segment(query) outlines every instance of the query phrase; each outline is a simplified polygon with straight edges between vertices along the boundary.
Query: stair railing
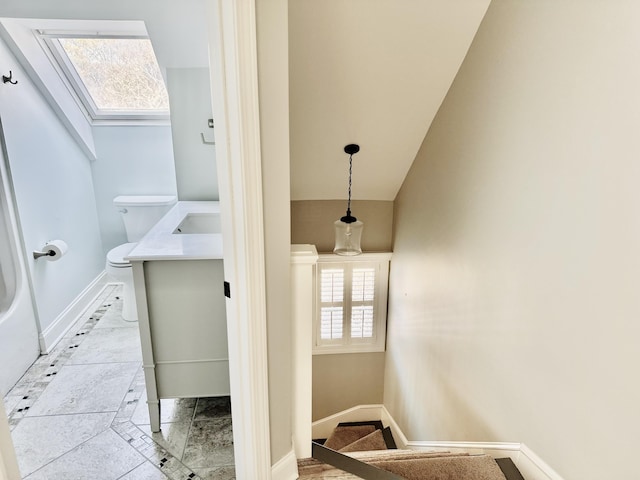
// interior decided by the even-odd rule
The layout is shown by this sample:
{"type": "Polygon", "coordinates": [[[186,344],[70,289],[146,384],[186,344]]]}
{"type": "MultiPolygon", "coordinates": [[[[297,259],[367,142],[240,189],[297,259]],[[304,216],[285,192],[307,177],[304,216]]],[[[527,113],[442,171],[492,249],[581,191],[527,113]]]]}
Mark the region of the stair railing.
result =
{"type": "Polygon", "coordinates": [[[345,471],[366,480],[406,480],[406,479],[388,471],[381,469],[369,464],[365,463],[324,446],[316,442],[312,442],[312,457],[320,461],[345,471]]]}

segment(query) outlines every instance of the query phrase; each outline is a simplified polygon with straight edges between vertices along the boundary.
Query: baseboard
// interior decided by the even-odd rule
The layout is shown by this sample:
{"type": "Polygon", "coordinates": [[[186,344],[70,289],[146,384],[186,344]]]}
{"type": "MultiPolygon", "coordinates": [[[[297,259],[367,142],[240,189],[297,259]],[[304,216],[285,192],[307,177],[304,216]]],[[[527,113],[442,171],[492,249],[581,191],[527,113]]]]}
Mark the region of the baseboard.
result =
{"type": "Polygon", "coordinates": [[[513,442],[468,442],[446,441],[416,441],[407,439],[398,424],[383,405],[363,405],[354,407],[317,421],[312,424],[313,438],[327,438],[335,426],[341,422],[372,420],[381,420],[385,427],[390,427],[396,443],[399,449],[424,450],[444,450],[477,454],[483,453],[496,458],[511,458],[526,480],[563,480],[561,476],[556,472],[528,447],[524,444],[513,442]]]}
{"type": "Polygon", "coordinates": [[[294,450],[292,450],[272,466],[271,480],[296,480],[298,476],[297,459],[294,450]]]}
{"type": "Polygon", "coordinates": [[[46,354],[58,343],[100,293],[108,283],[105,270],[103,271],[65,308],[45,330],[40,333],[39,338],[41,353],[46,354]]]}
{"type": "Polygon", "coordinates": [[[521,445],[520,455],[516,464],[524,477],[528,480],[563,480],[561,476],[556,472],[545,462],[528,447],[524,444],[521,445]]]}
{"type": "Polygon", "coordinates": [[[373,420],[381,419],[383,405],[359,405],[351,408],[312,423],[312,439],[327,438],[338,423],[345,422],[349,422],[373,420]]]}
{"type": "Polygon", "coordinates": [[[383,423],[383,425],[390,427],[391,430],[398,448],[401,449],[407,449],[409,441],[406,437],[401,429],[394,419],[389,413],[387,409],[382,404],[381,409],[381,415],[380,419],[383,423]]]}

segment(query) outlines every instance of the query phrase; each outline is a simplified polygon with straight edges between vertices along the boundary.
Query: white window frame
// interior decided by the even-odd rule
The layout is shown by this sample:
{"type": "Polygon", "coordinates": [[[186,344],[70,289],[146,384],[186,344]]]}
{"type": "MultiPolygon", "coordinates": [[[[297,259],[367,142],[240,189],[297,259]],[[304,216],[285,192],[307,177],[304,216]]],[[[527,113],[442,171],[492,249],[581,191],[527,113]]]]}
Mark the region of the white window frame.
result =
{"type": "Polygon", "coordinates": [[[315,309],[313,335],[313,354],[334,354],[368,352],[385,352],[386,341],[387,305],[389,266],[392,254],[388,252],[382,253],[364,253],[360,255],[350,257],[331,254],[320,254],[316,265],[315,288],[315,309]],[[360,266],[372,266],[376,269],[373,322],[373,338],[352,338],[350,320],[344,312],[350,312],[351,294],[351,285],[346,281],[351,279],[351,270],[360,266]],[[321,273],[323,268],[342,267],[346,269],[343,302],[343,314],[342,339],[321,339],[320,331],[321,325],[321,273]]]}
{"type": "Polygon", "coordinates": [[[41,29],[33,31],[47,57],[89,122],[94,125],[125,124],[132,122],[136,124],[141,123],[169,125],[170,121],[170,114],[169,110],[143,112],[132,110],[105,110],[98,108],[57,39],[62,38],[99,38],[148,39],[146,32],[103,32],[95,33],[82,30],[66,30],[41,29]]]}

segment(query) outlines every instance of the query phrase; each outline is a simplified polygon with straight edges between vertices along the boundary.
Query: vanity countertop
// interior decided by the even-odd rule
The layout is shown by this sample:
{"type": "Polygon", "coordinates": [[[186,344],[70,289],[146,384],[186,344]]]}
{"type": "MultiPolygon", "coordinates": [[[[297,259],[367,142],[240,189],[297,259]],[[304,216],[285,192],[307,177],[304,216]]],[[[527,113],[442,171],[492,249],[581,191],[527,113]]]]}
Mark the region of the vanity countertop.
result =
{"type": "Polygon", "coordinates": [[[201,233],[195,234],[177,234],[173,233],[180,223],[190,214],[219,214],[220,208],[218,201],[179,201],[172,208],[139,242],[126,258],[131,262],[140,261],[167,260],[184,260],[223,259],[222,233],[205,234],[201,233]]]}

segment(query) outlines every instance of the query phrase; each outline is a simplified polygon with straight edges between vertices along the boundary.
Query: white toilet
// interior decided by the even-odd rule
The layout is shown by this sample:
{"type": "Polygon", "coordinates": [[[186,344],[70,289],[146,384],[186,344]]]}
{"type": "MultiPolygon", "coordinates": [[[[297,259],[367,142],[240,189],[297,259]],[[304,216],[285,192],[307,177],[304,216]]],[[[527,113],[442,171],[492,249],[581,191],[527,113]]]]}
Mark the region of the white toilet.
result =
{"type": "Polygon", "coordinates": [[[124,222],[128,243],[120,245],[110,250],[107,255],[105,270],[117,282],[123,283],[123,309],[122,314],[124,321],[137,321],[137,312],[133,282],[132,265],[123,258],[128,255],[145,234],[167,213],[176,202],[176,196],[171,195],[153,196],[119,196],[113,199],[113,203],[119,210],[124,222]]]}

